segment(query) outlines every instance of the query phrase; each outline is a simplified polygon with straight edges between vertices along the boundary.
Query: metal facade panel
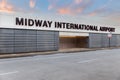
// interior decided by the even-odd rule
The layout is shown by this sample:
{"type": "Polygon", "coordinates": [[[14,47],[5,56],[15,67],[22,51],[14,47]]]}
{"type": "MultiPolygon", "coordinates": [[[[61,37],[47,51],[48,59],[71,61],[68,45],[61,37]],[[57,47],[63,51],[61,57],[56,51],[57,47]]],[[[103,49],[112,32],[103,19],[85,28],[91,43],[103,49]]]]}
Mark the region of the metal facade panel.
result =
{"type": "Polygon", "coordinates": [[[101,34],[94,34],[90,33],[89,36],[89,47],[92,48],[102,47],[101,42],[102,41],[101,34]]]}
{"type": "Polygon", "coordinates": [[[120,35],[117,35],[117,46],[120,47],[120,35]]]}
{"type": "Polygon", "coordinates": [[[56,43],[55,37],[59,38],[58,37],[56,37],[60,35],[54,36],[56,35],[54,34],[58,32],[51,32],[45,31],[46,32],[41,31],[37,31],[37,51],[41,51],[42,49],[42,51],[49,50],[56,50],[55,46],[56,44],[56,43]]]}
{"type": "Polygon", "coordinates": [[[113,34],[111,38],[109,40],[108,35],[109,34],[99,34],[91,33],[89,37],[89,46],[90,48],[97,47],[104,47],[102,48],[107,47],[113,47],[120,46],[120,35],[113,34]],[[100,43],[100,41],[101,41],[101,42],[100,43]]]}
{"type": "Polygon", "coordinates": [[[54,47],[57,51],[59,48],[59,32],[54,32],[54,35],[55,43],[54,47]]]}
{"type": "Polygon", "coordinates": [[[102,46],[103,47],[109,47],[109,39],[107,34],[102,34],[102,44],[101,42],[102,46]]]}
{"type": "Polygon", "coordinates": [[[13,53],[14,51],[14,30],[10,29],[9,30],[7,29],[0,29],[0,53],[13,53]]]}
{"type": "Polygon", "coordinates": [[[8,34],[14,34],[14,30],[12,29],[2,29],[4,28],[0,29],[0,33],[5,34],[3,33],[8,34]]]}
{"type": "Polygon", "coordinates": [[[14,52],[14,48],[12,47],[2,47],[4,48],[0,48],[0,53],[13,53],[14,52]]]}
{"type": "Polygon", "coordinates": [[[114,35],[114,33],[110,39],[110,46],[112,47],[116,47],[117,45],[117,35],[114,35]]]}
{"type": "Polygon", "coordinates": [[[27,52],[25,47],[23,46],[14,46],[14,53],[27,52]]]}
{"type": "Polygon", "coordinates": [[[28,52],[43,51],[56,50],[58,49],[59,37],[59,32],[53,31],[44,31],[30,30],[14,29],[0,29],[0,53],[13,53],[28,52]]]}

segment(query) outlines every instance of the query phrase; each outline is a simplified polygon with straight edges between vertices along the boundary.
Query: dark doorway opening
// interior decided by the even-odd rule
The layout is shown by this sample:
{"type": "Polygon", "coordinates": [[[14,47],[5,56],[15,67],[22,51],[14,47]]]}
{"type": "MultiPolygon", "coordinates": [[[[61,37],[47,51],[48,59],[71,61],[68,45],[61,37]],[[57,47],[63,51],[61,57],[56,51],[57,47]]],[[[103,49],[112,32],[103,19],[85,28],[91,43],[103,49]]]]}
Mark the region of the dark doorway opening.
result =
{"type": "Polygon", "coordinates": [[[60,44],[59,45],[60,49],[64,49],[77,48],[87,48],[88,46],[88,36],[60,36],[60,44]]]}

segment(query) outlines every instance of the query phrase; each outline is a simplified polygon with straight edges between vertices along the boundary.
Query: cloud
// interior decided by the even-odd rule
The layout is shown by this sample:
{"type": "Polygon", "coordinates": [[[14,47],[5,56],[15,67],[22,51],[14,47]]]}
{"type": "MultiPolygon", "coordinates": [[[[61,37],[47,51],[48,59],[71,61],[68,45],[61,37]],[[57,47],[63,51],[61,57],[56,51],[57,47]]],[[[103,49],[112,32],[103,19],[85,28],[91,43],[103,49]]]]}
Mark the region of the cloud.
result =
{"type": "Polygon", "coordinates": [[[51,10],[55,8],[56,7],[59,0],[48,0],[49,4],[48,6],[48,10],[51,10]]]}
{"type": "Polygon", "coordinates": [[[54,6],[53,5],[49,5],[48,8],[48,10],[50,10],[54,8],[54,6]]]}
{"type": "Polygon", "coordinates": [[[119,15],[120,11],[115,11],[110,14],[105,17],[108,18],[108,19],[113,21],[114,22],[118,22],[118,23],[120,27],[120,13],[119,15]]]}
{"type": "Polygon", "coordinates": [[[63,2],[62,1],[64,2],[64,0],[53,0],[55,1],[51,0],[48,0],[50,4],[48,7],[49,12],[51,10],[56,12],[57,13],[62,14],[75,15],[79,14],[83,12],[88,8],[91,6],[91,3],[92,5],[94,0],[90,1],[92,0],[69,0],[68,2],[61,4],[59,4],[63,2]]]}
{"type": "Polygon", "coordinates": [[[91,12],[87,15],[92,16],[101,15],[105,15],[104,16],[109,14],[111,10],[110,11],[108,7],[109,5],[113,0],[108,0],[108,2],[100,7],[96,9],[92,12],[91,12]]]}
{"type": "Polygon", "coordinates": [[[15,12],[13,10],[13,6],[9,4],[8,4],[6,0],[2,0],[0,3],[0,12],[5,12],[10,13],[15,12]]]}
{"type": "Polygon", "coordinates": [[[36,0],[30,0],[29,3],[30,8],[34,8],[36,4],[36,0]]]}
{"type": "Polygon", "coordinates": [[[90,16],[94,16],[98,13],[95,12],[93,12],[88,15],[90,16]]]}
{"type": "Polygon", "coordinates": [[[58,8],[58,13],[63,14],[72,14],[71,10],[68,8],[60,8],[59,10],[58,8]]]}
{"type": "Polygon", "coordinates": [[[80,4],[83,0],[75,0],[76,5],[77,4],[80,4]]]}
{"type": "MultiPolygon", "coordinates": [[[[38,12],[34,9],[35,10],[25,9],[21,7],[20,7],[10,4],[8,0],[0,0],[0,12],[12,13],[19,12],[29,12],[27,13],[34,12],[38,12]]],[[[31,1],[27,0],[29,1],[29,4],[25,4],[31,7],[29,8],[34,8],[35,6],[36,0],[29,0],[31,1]]],[[[12,1],[11,2],[12,4],[12,1]]],[[[23,6],[24,6],[24,5],[23,4],[23,6]]]]}
{"type": "Polygon", "coordinates": [[[109,10],[104,8],[100,8],[102,9],[97,9],[87,15],[92,16],[97,16],[95,15],[99,16],[97,15],[101,16],[105,16],[109,14],[109,10]]]}
{"type": "Polygon", "coordinates": [[[57,9],[57,13],[61,14],[65,14],[74,15],[78,13],[80,13],[84,10],[82,8],[74,9],[74,10],[70,8],[66,7],[67,8],[61,8],[57,9]]]}

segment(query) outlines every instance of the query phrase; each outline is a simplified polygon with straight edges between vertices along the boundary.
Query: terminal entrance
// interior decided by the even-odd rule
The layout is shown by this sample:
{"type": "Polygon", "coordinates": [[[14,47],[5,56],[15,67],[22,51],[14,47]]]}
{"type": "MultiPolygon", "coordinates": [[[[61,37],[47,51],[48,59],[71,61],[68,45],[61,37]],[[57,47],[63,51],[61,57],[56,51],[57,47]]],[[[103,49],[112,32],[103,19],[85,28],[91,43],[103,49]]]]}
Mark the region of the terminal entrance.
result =
{"type": "Polygon", "coordinates": [[[77,48],[88,48],[88,36],[77,36],[79,35],[75,36],[63,36],[63,35],[59,37],[59,42],[60,40],[59,47],[60,49],[64,49],[77,48]]]}

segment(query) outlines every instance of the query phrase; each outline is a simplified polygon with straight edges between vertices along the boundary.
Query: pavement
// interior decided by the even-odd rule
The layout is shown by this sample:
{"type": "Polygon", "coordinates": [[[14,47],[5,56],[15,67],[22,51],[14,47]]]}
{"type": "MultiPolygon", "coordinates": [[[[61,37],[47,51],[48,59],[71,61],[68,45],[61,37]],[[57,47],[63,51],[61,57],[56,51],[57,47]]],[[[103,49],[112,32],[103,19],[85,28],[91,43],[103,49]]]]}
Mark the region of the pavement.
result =
{"type": "Polygon", "coordinates": [[[103,49],[105,50],[100,50],[84,52],[67,53],[63,53],[48,55],[41,55],[25,57],[13,58],[0,59],[0,80],[120,80],[120,49],[103,49]]]}
{"type": "Polygon", "coordinates": [[[101,50],[112,49],[116,49],[120,48],[120,47],[111,47],[107,48],[76,48],[68,49],[64,49],[56,51],[52,51],[40,52],[36,52],[22,53],[15,53],[11,54],[13,53],[7,54],[0,54],[0,59],[6,58],[10,58],[23,57],[31,56],[42,55],[47,55],[61,53],[69,53],[82,52],[92,51],[101,50]]]}

